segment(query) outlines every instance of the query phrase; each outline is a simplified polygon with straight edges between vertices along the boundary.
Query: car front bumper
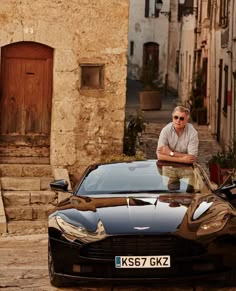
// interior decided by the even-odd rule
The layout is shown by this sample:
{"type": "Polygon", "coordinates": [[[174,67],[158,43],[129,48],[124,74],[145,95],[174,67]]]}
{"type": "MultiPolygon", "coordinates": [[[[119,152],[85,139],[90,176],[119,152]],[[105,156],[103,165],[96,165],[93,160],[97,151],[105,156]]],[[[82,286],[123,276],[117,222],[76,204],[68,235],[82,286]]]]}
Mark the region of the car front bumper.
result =
{"type": "MultiPolygon", "coordinates": [[[[50,248],[55,272],[58,276],[72,280],[78,280],[81,282],[94,282],[98,283],[104,280],[108,283],[119,283],[126,282],[135,283],[142,282],[149,283],[160,282],[158,283],[183,282],[199,282],[199,280],[205,280],[222,281],[231,269],[229,262],[234,260],[215,254],[215,255],[205,253],[201,255],[189,256],[171,256],[171,268],[115,268],[115,256],[111,255],[108,257],[108,252],[104,251],[104,257],[102,256],[103,250],[98,248],[99,242],[95,248],[91,248],[90,244],[85,245],[78,242],[70,242],[63,238],[62,239],[49,237],[50,248]]],[[[148,255],[144,248],[142,255],[148,255]]],[[[147,239],[146,251],[148,248],[148,237],[147,239]]],[[[124,255],[119,251],[118,255],[124,255]]]]}

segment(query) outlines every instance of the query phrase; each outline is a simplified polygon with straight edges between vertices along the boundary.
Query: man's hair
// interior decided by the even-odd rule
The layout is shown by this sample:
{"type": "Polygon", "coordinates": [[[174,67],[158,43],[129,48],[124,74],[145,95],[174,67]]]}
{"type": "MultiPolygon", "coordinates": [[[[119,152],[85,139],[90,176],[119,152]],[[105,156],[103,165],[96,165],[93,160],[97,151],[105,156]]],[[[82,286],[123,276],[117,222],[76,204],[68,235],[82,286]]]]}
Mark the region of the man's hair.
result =
{"type": "Polygon", "coordinates": [[[173,111],[174,114],[176,111],[187,113],[185,114],[189,116],[190,114],[190,109],[186,107],[182,106],[176,106],[173,111]]]}

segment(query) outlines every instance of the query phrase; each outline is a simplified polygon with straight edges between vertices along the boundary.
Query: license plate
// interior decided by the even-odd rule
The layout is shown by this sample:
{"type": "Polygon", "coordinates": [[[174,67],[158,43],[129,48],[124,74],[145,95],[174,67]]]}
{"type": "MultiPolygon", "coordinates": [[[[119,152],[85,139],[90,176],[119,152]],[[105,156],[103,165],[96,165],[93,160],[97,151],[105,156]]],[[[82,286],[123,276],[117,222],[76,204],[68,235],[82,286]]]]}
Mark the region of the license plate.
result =
{"type": "Polygon", "coordinates": [[[162,255],[164,256],[116,256],[115,259],[115,267],[118,268],[170,268],[170,256],[166,255],[167,256],[162,255]]]}

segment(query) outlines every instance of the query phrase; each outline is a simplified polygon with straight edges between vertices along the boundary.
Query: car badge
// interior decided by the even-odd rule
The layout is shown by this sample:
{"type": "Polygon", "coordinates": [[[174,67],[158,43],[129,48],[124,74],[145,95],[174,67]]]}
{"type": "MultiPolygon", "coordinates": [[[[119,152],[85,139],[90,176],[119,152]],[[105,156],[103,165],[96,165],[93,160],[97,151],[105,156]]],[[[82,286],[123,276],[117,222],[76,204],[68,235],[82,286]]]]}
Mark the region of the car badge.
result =
{"type": "Polygon", "coordinates": [[[138,227],[134,227],[134,229],[139,230],[145,230],[151,228],[147,226],[145,227],[140,227],[136,226],[138,227]]]}

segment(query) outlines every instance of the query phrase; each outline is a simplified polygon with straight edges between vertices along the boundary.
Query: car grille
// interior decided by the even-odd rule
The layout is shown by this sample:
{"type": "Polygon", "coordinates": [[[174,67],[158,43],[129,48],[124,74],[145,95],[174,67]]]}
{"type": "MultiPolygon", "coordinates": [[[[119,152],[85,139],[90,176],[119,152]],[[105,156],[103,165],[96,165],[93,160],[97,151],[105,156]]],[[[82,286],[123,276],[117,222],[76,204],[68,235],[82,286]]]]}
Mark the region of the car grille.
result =
{"type": "Polygon", "coordinates": [[[196,242],[173,236],[111,236],[103,240],[93,243],[88,244],[83,246],[80,251],[80,255],[86,257],[100,259],[114,259],[115,256],[128,256],[151,255],[170,255],[176,258],[182,258],[187,257],[198,256],[205,253],[203,246],[196,242]]]}

